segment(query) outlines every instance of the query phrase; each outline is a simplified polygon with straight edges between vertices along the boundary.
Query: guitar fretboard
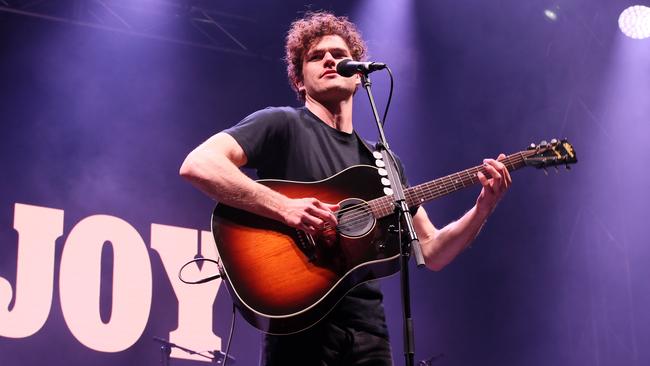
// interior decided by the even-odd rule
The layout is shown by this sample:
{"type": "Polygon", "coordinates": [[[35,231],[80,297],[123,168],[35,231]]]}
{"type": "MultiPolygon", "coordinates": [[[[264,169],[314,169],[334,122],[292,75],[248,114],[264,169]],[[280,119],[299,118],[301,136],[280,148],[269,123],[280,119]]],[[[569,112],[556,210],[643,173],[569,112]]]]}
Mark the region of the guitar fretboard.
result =
{"type": "MultiPolygon", "coordinates": [[[[489,179],[491,177],[484,165],[480,165],[408,188],[404,191],[407,203],[409,207],[416,206],[473,185],[479,183],[478,172],[482,173],[489,179]]],[[[393,195],[388,195],[369,201],[368,203],[375,217],[380,218],[390,215],[394,212],[393,195]]],[[[510,155],[501,161],[510,172],[526,166],[525,158],[535,154],[535,151],[527,150],[510,155]]]]}

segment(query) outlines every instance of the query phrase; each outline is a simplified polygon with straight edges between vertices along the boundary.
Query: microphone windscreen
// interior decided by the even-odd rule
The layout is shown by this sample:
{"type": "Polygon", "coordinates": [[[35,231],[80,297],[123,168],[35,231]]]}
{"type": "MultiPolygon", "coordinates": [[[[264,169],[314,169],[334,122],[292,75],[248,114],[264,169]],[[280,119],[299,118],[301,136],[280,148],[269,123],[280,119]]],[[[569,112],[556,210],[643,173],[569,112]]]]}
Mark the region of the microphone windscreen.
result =
{"type": "Polygon", "coordinates": [[[352,67],[348,64],[354,60],[348,59],[342,59],[337,65],[336,69],[338,74],[345,77],[350,77],[356,74],[357,72],[356,67],[352,67]]]}

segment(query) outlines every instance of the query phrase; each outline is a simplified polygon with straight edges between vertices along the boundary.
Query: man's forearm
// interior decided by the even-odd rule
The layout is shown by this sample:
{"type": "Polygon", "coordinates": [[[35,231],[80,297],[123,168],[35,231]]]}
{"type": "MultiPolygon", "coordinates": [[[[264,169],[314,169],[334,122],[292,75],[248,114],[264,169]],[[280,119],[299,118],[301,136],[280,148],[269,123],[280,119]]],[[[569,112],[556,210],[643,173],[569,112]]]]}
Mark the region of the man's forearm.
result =
{"type": "Polygon", "coordinates": [[[211,156],[204,156],[199,152],[190,154],[181,168],[181,175],[203,192],[212,198],[222,203],[273,219],[281,220],[280,214],[286,197],[279,193],[274,191],[269,188],[254,181],[243,173],[227,158],[221,155],[211,156]]]}
{"type": "Polygon", "coordinates": [[[426,249],[426,256],[427,266],[432,269],[437,270],[441,269],[449,263],[461,252],[472,243],[480,231],[487,218],[488,214],[479,212],[475,205],[459,219],[438,230],[432,235],[427,236],[423,241],[423,245],[426,249]]]}

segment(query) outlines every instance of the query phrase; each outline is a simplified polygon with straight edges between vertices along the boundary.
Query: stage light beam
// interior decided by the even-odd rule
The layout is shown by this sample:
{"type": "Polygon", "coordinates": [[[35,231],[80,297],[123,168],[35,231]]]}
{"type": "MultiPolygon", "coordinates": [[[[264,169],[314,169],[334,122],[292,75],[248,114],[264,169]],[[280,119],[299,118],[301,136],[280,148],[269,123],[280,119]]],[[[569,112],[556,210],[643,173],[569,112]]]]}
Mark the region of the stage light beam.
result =
{"type": "Polygon", "coordinates": [[[650,38],[650,7],[640,5],[637,5],[624,9],[618,20],[619,27],[624,34],[629,37],[635,39],[641,39],[650,38]]]}

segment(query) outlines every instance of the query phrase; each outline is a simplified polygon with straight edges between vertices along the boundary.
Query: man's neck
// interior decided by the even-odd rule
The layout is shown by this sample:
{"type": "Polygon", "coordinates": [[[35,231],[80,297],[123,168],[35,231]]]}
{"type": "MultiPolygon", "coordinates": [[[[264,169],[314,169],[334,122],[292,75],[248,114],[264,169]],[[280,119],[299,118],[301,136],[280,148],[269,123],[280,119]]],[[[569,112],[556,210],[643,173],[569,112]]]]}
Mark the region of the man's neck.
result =
{"type": "Polygon", "coordinates": [[[352,96],[351,98],[333,103],[323,103],[316,100],[307,95],[306,97],[305,104],[306,108],[328,125],[333,128],[348,133],[353,133],[352,114],[352,96]]]}

